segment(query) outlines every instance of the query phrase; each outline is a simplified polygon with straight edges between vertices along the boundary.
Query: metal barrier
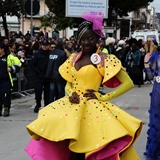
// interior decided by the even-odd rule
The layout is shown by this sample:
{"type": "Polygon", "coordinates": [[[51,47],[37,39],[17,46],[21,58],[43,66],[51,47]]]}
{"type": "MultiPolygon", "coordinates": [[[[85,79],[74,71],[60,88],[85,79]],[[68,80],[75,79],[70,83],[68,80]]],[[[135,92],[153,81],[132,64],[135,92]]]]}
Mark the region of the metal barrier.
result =
{"type": "Polygon", "coordinates": [[[31,62],[31,59],[26,59],[26,66],[25,64],[23,75],[22,74],[21,72],[20,72],[16,74],[16,78],[13,78],[14,86],[12,92],[12,94],[17,95],[24,97],[27,95],[32,96],[29,93],[29,92],[34,91],[35,73],[34,75],[34,73],[30,66],[31,62]]]}

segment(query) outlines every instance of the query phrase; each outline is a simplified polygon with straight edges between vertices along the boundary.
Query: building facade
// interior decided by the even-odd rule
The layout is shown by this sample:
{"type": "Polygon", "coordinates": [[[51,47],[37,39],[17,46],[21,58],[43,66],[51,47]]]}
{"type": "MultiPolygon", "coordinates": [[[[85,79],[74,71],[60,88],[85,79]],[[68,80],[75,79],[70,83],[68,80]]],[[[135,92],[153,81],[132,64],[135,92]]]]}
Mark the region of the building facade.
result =
{"type": "MultiPolygon", "coordinates": [[[[117,16],[116,22],[111,26],[104,26],[104,32],[108,37],[108,34],[111,34],[116,38],[120,39],[123,35],[126,37],[131,37],[134,30],[139,29],[148,29],[153,28],[159,30],[159,16],[157,16],[156,9],[154,6],[145,6],[147,7],[143,7],[136,11],[129,13],[129,16],[125,17],[119,17],[117,16]]],[[[31,31],[31,23],[33,28],[36,28],[36,32],[42,31],[44,32],[48,32],[49,37],[52,37],[52,32],[54,28],[55,27],[40,28],[41,24],[40,17],[47,15],[49,11],[48,8],[45,3],[45,0],[39,0],[40,5],[40,9],[38,14],[34,16],[31,17],[30,15],[22,16],[21,19],[17,19],[17,17],[11,17],[7,16],[7,20],[8,26],[9,31],[14,31],[19,32],[17,31],[22,31],[23,34],[27,33],[27,31],[31,31]]],[[[77,31],[76,27],[75,29],[66,28],[68,29],[61,31],[59,31],[60,37],[64,37],[68,38],[73,35],[77,31]]],[[[2,20],[0,16],[0,31],[3,36],[4,32],[2,25],[2,20]]]]}

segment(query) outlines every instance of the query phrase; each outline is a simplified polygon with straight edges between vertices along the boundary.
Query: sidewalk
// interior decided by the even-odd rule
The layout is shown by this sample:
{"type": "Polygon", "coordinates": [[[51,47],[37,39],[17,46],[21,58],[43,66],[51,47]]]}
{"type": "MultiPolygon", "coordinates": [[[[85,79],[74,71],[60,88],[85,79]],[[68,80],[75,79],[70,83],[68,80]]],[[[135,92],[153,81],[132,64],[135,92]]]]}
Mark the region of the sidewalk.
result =
{"type": "Polygon", "coordinates": [[[34,93],[33,93],[29,95],[25,95],[25,97],[19,96],[13,96],[15,97],[11,99],[11,108],[13,108],[17,106],[22,106],[23,107],[28,106],[29,109],[29,107],[33,108],[35,105],[35,97],[34,93]]]}

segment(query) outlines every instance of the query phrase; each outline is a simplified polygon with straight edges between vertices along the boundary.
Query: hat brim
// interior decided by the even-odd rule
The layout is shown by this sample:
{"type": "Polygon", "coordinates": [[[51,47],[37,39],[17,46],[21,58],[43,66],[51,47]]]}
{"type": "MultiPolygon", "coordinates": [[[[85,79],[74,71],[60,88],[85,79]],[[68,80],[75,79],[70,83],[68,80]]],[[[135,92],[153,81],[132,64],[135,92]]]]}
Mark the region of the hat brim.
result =
{"type": "Polygon", "coordinates": [[[43,46],[47,46],[51,44],[42,44],[43,46]]]}

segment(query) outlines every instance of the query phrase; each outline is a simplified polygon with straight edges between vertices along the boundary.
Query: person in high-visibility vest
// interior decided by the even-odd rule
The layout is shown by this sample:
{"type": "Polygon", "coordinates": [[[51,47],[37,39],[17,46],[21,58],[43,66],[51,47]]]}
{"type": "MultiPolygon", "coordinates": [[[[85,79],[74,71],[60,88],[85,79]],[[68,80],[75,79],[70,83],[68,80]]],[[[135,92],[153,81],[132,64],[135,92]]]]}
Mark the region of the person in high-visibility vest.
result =
{"type": "Polygon", "coordinates": [[[105,46],[105,40],[104,39],[100,39],[98,42],[99,48],[100,46],[100,51],[107,54],[109,53],[106,47],[105,46]]]}
{"type": "Polygon", "coordinates": [[[21,63],[19,59],[12,54],[7,54],[5,45],[4,43],[0,43],[0,116],[2,116],[2,109],[4,110],[3,114],[4,117],[8,117],[10,113],[11,99],[11,92],[13,85],[12,73],[13,74],[19,72],[21,65],[21,63]],[[3,108],[4,106],[4,109],[3,108]]]}

